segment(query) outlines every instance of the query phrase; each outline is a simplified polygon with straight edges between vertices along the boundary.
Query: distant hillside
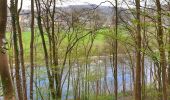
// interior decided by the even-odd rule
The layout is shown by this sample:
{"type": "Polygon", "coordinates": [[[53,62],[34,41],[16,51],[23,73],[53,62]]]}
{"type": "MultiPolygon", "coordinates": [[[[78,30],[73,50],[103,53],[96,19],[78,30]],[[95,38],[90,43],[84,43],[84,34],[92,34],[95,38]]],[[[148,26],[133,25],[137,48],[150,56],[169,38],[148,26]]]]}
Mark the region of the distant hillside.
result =
{"type": "MultiPolygon", "coordinates": [[[[98,20],[100,24],[101,27],[101,25],[106,26],[110,26],[113,22],[114,11],[115,12],[113,7],[109,6],[99,6],[94,4],[91,4],[87,5],[72,5],[61,7],[56,7],[56,16],[55,14],[56,20],[60,20],[64,21],[66,19],[71,19],[71,15],[75,14],[74,15],[74,16],[79,17],[81,18],[79,19],[93,20],[95,15],[96,17],[97,15],[98,20]]],[[[20,15],[22,26],[27,27],[29,27],[30,23],[30,18],[31,20],[30,12],[32,11],[28,10],[22,10],[20,14],[20,15]]],[[[10,13],[8,13],[8,23],[10,23],[10,13]]],[[[119,10],[123,10],[125,8],[119,8],[119,10]]]]}

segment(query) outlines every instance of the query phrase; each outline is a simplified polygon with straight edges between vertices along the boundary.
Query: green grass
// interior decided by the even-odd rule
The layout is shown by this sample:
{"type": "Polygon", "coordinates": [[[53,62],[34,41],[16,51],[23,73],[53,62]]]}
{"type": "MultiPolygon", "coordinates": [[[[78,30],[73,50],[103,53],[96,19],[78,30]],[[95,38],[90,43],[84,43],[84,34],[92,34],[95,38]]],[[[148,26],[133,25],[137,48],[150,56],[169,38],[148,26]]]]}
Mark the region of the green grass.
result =
{"type": "MultiPolygon", "coordinates": [[[[108,38],[114,38],[114,36],[110,36],[111,33],[112,35],[114,31],[113,30],[105,29],[101,29],[99,30],[95,33],[93,34],[95,34],[94,47],[96,47],[101,49],[105,46],[103,46],[106,40],[108,40],[108,38]]],[[[22,32],[22,36],[24,52],[24,56],[26,61],[29,62],[30,53],[30,49],[31,33],[29,32],[22,32]]],[[[39,31],[35,31],[34,44],[35,42],[34,48],[36,48],[36,55],[38,59],[38,61],[39,59],[41,63],[44,58],[44,53],[43,51],[41,38],[39,33],[37,32],[39,31]]],[[[89,43],[87,42],[90,42],[91,36],[93,35],[89,34],[78,42],[79,43],[80,51],[83,51],[82,45],[85,44],[85,45],[89,43]]],[[[63,51],[64,49],[65,51],[67,44],[68,46],[68,35],[66,35],[66,36],[62,42],[59,48],[60,49],[63,49],[61,50],[60,50],[60,54],[64,54],[63,51]]],[[[123,38],[123,39],[127,37],[122,30],[122,28],[119,32],[121,38],[123,38]]],[[[8,43],[9,41],[10,43],[10,38],[12,38],[12,34],[8,32],[6,35],[8,43]]],[[[81,35],[86,34],[89,32],[87,31],[83,31],[76,34],[79,36],[83,36],[81,35]]],[[[45,37],[47,47],[48,49],[49,45],[47,34],[44,35],[45,37]]],[[[13,52],[11,48],[9,48],[9,53],[13,53],[13,52]]],[[[61,34],[61,36],[64,34],[67,34],[63,32],[59,34],[61,34]]],[[[75,33],[73,37],[77,36],[75,35],[75,33]]],[[[97,48],[93,48],[94,50],[97,48]]],[[[71,33],[66,33],[69,34],[71,33]]]]}

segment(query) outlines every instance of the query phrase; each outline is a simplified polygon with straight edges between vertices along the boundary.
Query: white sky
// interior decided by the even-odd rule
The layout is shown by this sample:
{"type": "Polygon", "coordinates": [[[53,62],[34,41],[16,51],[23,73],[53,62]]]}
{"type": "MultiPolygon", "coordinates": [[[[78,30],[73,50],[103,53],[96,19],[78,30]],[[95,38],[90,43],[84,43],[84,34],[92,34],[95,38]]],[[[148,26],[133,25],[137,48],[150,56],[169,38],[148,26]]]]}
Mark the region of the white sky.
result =
{"type": "MultiPolygon", "coordinates": [[[[101,4],[99,3],[103,2],[107,0],[72,0],[68,1],[70,0],[64,0],[67,1],[66,4],[85,4],[89,3],[94,4],[101,4]]],[[[109,3],[105,3],[104,5],[109,5],[109,3]]],[[[115,1],[113,0],[108,0],[111,1],[115,1]]]]}
{"type": "MultiPolygon", "coordinates": [[[[102,2],[106,1],[110,1],[114,3],[115,0],[60,0],[63,1],[62,4],[58,2],[57,6],[63,6],[74,5],[89,4],[94,4],[98,5],[102,2]]],[[[23,0],[23,9],[30,9],[30,4],[31,4],[30,0],[23,0]]],[[[111,4],[107,2],[108,3],[101,4],[104,6],[113,6],[111,4]]],[[[124,7],[126,8],[127,6],[124,2],[123,4],[121,3],[119,5],[119,6],[124,7]]],[[[133,0],[125,0],[128,4],[128,5],[132,3],[129,3],[135,0],[133,0]]],[[[154,0],[152,0],[147,0],[149,5],[150,4],[153,5],[149,2],[154,0]]],[[[165,0],[161,0],[163,4],[163,1],[165,4],[165,0]]],[[[141,5],[144,5],[144,2],[141,2],[141,5]]],[[[119,1],[117,2],[122,2],[122,0],[117,0],[119,1]]],[[[8,0],[8,4],[9,4],[10,0],[8,0]]],[[[142,0],[140,1],[144,1],[146,0],[142,0]]],[[[20,0],[19,1],[20,3],[20,0]]]]}
{"type": "MultiPolygon", "coordinates": [[[[97,4],[97,5],[101,3],[102,2],[107,1],[105,0],[61,0],[63,1],[62,4],[60,3],[59,2],[57,6],[62,6],[75,5],[86,4],[90,3],[91,4],[97,4]]],[[[30,0],[23,0],[23,9],[29,9],[30,7],[30,2],[31,4],[30,0]]],[[[110,3],[105,3],[101,5],[107,6],[110,5],[111,7],[110,3]]],[[[9,4],[10,0],[8,0],[8,4],[9,4]]],[[[108,0],[111,1],[115,1],[113,0],[108,0]]],[[[19,0],[19,4],[20,4],[20,0],[19,0]]],[[[123,0],[119,0],[121,1],[123,0]]]]}

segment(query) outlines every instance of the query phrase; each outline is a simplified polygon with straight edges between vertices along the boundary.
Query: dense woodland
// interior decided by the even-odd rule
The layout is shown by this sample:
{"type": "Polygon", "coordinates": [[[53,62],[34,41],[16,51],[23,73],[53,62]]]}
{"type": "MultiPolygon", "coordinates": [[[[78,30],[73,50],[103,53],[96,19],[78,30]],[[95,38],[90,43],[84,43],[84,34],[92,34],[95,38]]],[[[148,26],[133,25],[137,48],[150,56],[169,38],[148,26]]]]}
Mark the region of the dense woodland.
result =
{"type": "Polygon", "coordinates": [[[59,7],[58,4],[66,1],[54,0],[30,0],[30,6],[26,11],[23,6],[24,0],[0,0],[0,84],[0,99],[3,100],[170,100],[170,0],[116,0],[104,1],[97,5],[93,5],[89,4],[85,6],[77,5],[65,7],[59,7]],[[110,7],[101,5],[105,3],[110,4],[110,7]]]}

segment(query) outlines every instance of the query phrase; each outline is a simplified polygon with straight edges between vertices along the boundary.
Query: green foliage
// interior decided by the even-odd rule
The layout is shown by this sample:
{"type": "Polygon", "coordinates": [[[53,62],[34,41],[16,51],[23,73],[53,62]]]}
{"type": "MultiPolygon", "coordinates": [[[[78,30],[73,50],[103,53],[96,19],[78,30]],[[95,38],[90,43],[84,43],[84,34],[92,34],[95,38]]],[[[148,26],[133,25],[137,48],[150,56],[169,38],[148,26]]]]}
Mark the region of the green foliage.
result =
{"type": "MultiPolygon", "coordinates": [[[[114,100],[114,97],[111,95],[99,95],[98,97],[97,95],[97,100],[114,100]]],[[[96,100],[96,96],[90,96],[90,99],[88,100],[96,100]]]]}
{"type": "Polygon", "coordinates": [[[154,100],[158,100],[158,99],[162,94],[162,92],[160,92],[157,90],[156,89],[154,84],[151,84],[147,86],[145,91],[146,93],[146,98],[150,100],[150,99],[154,100]]]}

